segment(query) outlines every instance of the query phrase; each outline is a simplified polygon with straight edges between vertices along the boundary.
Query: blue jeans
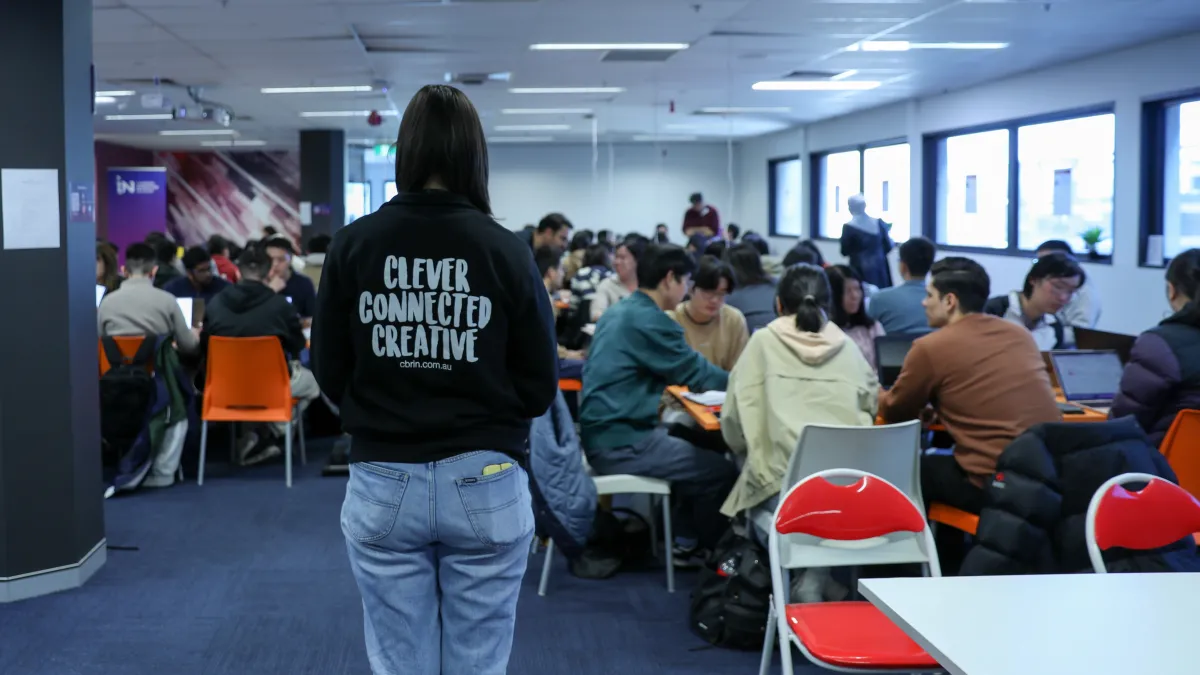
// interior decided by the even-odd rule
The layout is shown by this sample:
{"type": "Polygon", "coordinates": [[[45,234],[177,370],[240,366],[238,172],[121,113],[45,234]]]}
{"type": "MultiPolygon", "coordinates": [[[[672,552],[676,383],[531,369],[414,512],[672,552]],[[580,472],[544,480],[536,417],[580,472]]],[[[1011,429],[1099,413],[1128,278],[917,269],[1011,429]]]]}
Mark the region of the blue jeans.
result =
{"type": "Polygon", "coordinates": [[[491,451],[473,451],[429,464],[353,463],[340,518],[351,565],[362,597],[368,658],[374,675],[505,675],[510,655],[520,586],[535,526],[527,474],[506,455],[491,451]],[[484,477],[485,466],[513,462],[513,467],[484,477]]]}

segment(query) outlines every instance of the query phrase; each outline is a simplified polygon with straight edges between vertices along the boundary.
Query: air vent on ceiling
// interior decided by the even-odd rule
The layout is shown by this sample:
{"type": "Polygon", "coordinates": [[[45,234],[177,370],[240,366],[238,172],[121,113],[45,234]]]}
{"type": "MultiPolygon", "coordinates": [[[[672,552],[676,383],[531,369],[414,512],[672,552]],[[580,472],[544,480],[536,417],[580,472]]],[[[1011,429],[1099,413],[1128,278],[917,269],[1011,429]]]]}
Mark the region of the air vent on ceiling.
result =
{"type": "Polygon", "coordinates": [[[785,75],[782,79],[815,80],[825,80],[833,78],[841,74],[841,71],[820,71],[798,70],[785,75]]]}
{"type": "Polygon", "coordinates": [[[768,38],[789,38],[802,37],[799,34],[786,32],[772,32],[741,30],[717,30],[710,33],[710,37],[745,37],[768,38]]]}
{"type": "Polygon", "coordinates": [[[170,78],[134,78],[128,79],[105,80],[109,83],[115,85],[146,86],[151,87],[155,86],[176,87],[181,87],[185,86],[170,78]]]}
{"type": "Polygon", "coordinates": [[[508,82],[511,78],[511,73],[507,72],[487,73],[453,73],[447,72],[444,77],[444,81],[449,84],[456,84],[476,86],[484,84],[488,82],[508,82]]]}
{"type": "Polygon", "coordinates": [[[606,53],[601,60],[607,62],[663,62],[669,59],[677,53],[677,51],[655,50],[614,50],[606,53]]]}
{"type": "Polygon", "coordinates": [[[402,54],[439,54],[454,53],[454,50],[415,45],[410,43],[404,38],[396,38],[386,37],[370,38],[364,37],[362,39],[365,50],[372,54],[385,54],[389,53],[402,54]]]}

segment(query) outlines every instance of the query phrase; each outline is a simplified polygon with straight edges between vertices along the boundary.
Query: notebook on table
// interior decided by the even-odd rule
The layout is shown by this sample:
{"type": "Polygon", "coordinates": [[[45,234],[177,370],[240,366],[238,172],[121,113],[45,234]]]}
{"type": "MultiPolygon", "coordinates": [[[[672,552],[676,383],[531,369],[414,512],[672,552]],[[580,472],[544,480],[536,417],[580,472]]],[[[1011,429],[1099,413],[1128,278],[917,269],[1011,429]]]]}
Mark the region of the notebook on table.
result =
{"type": "Polygon", "coordinates": [[[1081,351],[1053,351],[1050,356],[1053,363],[1059,385],[1067,402],[1107,412],[1118,390],[1123,370],[1123,365],[1116,351],[1081,351]]]}

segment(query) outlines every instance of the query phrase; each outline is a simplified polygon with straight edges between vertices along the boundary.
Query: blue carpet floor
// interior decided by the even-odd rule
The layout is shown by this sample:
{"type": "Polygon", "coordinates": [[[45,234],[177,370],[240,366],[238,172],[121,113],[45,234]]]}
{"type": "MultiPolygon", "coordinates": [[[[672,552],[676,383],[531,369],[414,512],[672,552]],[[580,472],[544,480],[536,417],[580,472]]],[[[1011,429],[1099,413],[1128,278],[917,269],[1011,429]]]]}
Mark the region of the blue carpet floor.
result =
{"type": "MultiPolygon", "coordinates": [[[[295,488],[285,489],[281,464],[231,472],[221,465],[211,467],[203,488],[193,483],[111,500],[105,505],[108,544],[139,547],[136,551],[110,550],[104,568],[82,589],[0,606],[0,674],[22,675],[370,675],[362,644],[361,604],[348,566],[338,519],[345,479],[319,477],[327,443],[313,442],[310,465],[299,470],[295,488]]],[[[662,570],[589,582],[569,576],[562,558],[556,561],[548,597],[536,596],[542,556],[531,558],[522,593],[510,673],[514,675],[662,675],[751,674],[757,672],[758,654],[709,648],[687,631],[687,599],[694,575],[680,574],[675,595],[666,594],[662,570]]]]}

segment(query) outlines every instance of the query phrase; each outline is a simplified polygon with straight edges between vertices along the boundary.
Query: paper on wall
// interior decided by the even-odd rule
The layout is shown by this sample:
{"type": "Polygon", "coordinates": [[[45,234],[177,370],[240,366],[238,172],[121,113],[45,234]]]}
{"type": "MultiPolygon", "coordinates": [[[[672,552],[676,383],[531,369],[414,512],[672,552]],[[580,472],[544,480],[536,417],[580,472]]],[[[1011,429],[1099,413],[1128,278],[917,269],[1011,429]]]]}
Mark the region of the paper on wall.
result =
{"type": "Polygon", "coordinates": [[[312,224],[312,202],[303,201],[299,203],[299,218],[301,226],[307,226],[312,224]]]}
{"type": "Polygon", "coordinates": [[[3,221],[3,249],[8,250],[33,249],[57,249],[61,246],[59,174],[57,169],[6,169],[0,169],[0,215],[3,221]]]}
{"type": "Polygon", "coordinates": [[[1146,265],[1154,267],[1161,267],[1165,265],[1164,254],[1164,242],[1163,235],[1156,235],[1147,236],[1146,253],[1146,265]]]}

